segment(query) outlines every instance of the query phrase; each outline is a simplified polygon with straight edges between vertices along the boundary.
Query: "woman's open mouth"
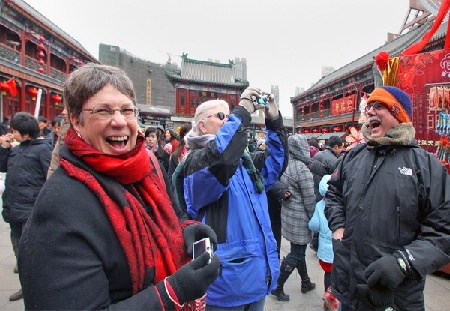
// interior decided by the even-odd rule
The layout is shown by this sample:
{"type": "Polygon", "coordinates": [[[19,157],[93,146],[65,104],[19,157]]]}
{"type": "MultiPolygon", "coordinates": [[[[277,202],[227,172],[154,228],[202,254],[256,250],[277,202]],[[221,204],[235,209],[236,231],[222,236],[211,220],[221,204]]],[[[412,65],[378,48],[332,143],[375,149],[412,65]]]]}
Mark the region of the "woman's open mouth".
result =
{"type": "Polygon", "coordinates": [[[106,142],[112,147],[116,149],[122,149],[126,147],[129,139],[129,136],[114,136],[106,138],[106,142]]]}

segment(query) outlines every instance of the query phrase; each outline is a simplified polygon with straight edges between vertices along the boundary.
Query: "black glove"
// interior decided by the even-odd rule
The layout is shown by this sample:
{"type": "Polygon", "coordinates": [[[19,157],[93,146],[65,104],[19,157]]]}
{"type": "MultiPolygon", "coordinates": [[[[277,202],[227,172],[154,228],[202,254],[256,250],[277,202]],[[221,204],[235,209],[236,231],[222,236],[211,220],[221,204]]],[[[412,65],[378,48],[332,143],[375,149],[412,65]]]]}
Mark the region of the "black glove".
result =
{"type": "Polygon", "coordinates": [[[183,231],[183,236],[186,249],[188,256],[193,257],[193,243],[204,238],[209,238],[212,245],[217,243],[217,236],[213,229],[207,225],[202,223],[192,224],[185,227],[183,231]]]}
{"type": "Polygon", "coordinates": [[[384,290],[393,290],[397,288],[399,284],[403,282],[406,277],[406,266],[404,261],[400,258],[396,257],[393,255],[387,255],[378,259],[369,265],[364,272],[364,276],[366,277],[368,286],[371,288],[376,288],[384,290]]]}
{"type": "MultiPolygon", "coordinates": [[[[377,288],[370,288],[365,284],[358,284],[357,289],[358,295],[361,297],[365,297],[369,298],[372,303],[376,308],[371,308],[371,310],[380,310],[385,311],[389,307],[394,307],[394,291],[386,290],[381,290],[377,288]]],[[[364,306],[367,308],[369,306],[364,306]]]]}
{"type": "Polygon", "coordinates": [[[390,290],[382,290],[375,288],[369,288],[370,299],[375,306],[384,307],[393,307],[394,305],[394,291],[390,290]]]}
{"type": "MultiPolygon", "coordinates": [[[[209,265],[208,262],[210,255],[206,252],[199,257],[183,266],[171,276],[167,280],[177,297],[179,304],[183,304],[186,302],[193,301],[203,296],[206,292],[209,286],[217,277],[219,273],[220,261],[217,255],[213,256],[209,265]]],[[[160,287],[158,283],[157,287],[160,287]]]]}

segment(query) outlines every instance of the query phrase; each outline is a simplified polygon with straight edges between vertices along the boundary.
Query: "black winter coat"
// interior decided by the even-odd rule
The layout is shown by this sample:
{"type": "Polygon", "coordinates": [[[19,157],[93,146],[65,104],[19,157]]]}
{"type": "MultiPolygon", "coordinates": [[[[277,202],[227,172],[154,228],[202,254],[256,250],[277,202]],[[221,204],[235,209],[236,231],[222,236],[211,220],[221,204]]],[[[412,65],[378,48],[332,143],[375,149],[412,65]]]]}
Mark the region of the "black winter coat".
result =
{"type": "Polygon", "coordinates": [[[0,172],[7,172],[5,182],[5,190],[3,194],[3,209],[2,213],[3,217],[6,222],[26,222],[32,210],[37,197],[42,187],[46,180],[46,176],[50,163],[52,151],[52,147],[50,141],[45,139],[33,139],[24,141],[14,148],[0,148],[0,172]]]}
{"type": "Polygon", "coordinates": [[[424,310],[423,291],[426,274],[436,270],[450,261],[450,179],[443,165],[431,154],[416,146],[386,146],[376,149],[368,149],[364,144],[351,149],[330,179],[326,198],[327,214],[331,231],[345,227],[344,237],[341,241],[333,240],[334,258],[332,277],[334,295],[338,300],[356,306],[356,310],[375,310],[367,296],[367,289],[364,271],[368,265],[384,255],[392,254],[395,250],[402,250],[409,254],[409,259],[419,279],[406,279],[395,291],[395,303],[398,310],[411,311],[424,310]]]}
{"type": "Polygon", "coordinates": [[[325,150],[318,152],[313,158],[309,168],[313,176],[314,184],[314,189],[316,197],[316,202],[321,201],[323,197],[319,192],[319,184],[323,176],[332,174],[335,169],[337,165],[337,161],[339,157],[335,154],[331,147],[327,146],[325,150]]]}
{"type": "MultiPolygon", "coordinates": [[[[163,306],[159,295],[154,285],[153,277],[147,278],[143,290],[136,295],[132,295],[132,285],[129,266],[123,249],[102,204],[93,191],[80,181],[69,176],[63,168],[59,167],[43,187],[21,239],[19,265],[21,282],[26,310],[167,310],[167,305],[163,306]]],[[[102,185],[106,183],[118,191],[124,188],[110,177],[94,171],[84,162],[72,155],[64,145],[59,154],[76,165],[92,172],[102,185]]]]}

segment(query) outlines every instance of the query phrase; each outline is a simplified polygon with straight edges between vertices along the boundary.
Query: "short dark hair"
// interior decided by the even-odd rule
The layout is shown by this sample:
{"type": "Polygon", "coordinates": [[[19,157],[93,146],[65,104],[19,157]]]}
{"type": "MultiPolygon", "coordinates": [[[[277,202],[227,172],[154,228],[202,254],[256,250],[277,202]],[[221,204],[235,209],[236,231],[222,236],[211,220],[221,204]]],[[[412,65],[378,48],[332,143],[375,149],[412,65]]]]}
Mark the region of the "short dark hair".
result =
{"type": "Polygon", "coordinates": [[[145,137],[149,137],[147,136],[151,133],[156,133],[157,131],[156,127],[147,127],[145,131],[145,137]]]}
{"type": "Polygon", "coordinates": [[[49,121],[43,116],[38,116],[37,121],[39,122],[43,122],[47,123],[49,121]]]}
{"type": "Polygon", "coordinates": [[[62,126],[64,119],[65,118],[61,115],[59,115],[52,119],[51,126],[54,127],[57,123],[60,126],[62,126]]]}
{"type": "Polygon", "coordinates": [[[330,147],[334,147],[336,144],[339,148],[340,147],[344,144],[343,143],[342,139],[338,136],[330,136],[327,142],[327,145],[330,147]]]}
{"type": "Polygon", "coordinates": [[[13,130],[17,130],[22,136],[27,135],[32,139],[36,139],[39,135],[40,131],[37,119],[35,117],[28,113],[24,112],[17,112],[13,117],[10,122],[10,125],[13,130]]]}

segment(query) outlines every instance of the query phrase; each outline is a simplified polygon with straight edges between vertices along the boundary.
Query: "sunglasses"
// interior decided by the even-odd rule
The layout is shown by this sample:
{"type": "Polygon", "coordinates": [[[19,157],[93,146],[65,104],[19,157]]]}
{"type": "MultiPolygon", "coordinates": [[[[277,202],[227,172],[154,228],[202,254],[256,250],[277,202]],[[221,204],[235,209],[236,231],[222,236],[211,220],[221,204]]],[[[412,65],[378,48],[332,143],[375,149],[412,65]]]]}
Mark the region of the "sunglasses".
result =
{"type": "Polygon", "coordinates": [[[213,114],[206,117],[207,118],[209,118],[213,116],[217,117],[220,120],[224,120],[225,118],[229,119],[227,118],[230,116],[222,112],[218,112],[215,114],[213,114]]]}
{"type": "Polygon", "coordinates": [[[379,110],[387,108],[387,105],[381,102],[377,101],[374,102],[366,105],[365,110],[367,112],[371,109],[373,108],[375,110],[379,110]]]}

